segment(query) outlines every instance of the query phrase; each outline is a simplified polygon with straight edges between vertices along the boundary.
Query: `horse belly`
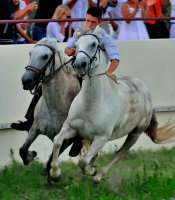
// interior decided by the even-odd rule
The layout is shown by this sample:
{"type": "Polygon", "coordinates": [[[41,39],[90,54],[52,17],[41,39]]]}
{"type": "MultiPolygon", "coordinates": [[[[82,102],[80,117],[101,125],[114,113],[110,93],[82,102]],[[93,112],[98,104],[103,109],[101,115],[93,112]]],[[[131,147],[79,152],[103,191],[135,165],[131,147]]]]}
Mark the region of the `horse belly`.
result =
{"type": "Polygon", "coordinates": [[[65,116],[64,119],[61,119],[61,117],[55,108],[54,112],[53,110],[49,110],[45,101],[41,98],[38,103],[35,110],[34,117],[34,124],[36,128],[35,129],[40,131],[40,134],[45,135],[52,140],[58,133],[61,129],[63,123],[65,119],[65,116]]]}
{"type": "Polygon", "coordinates": [[[152,110],[150,110],[150,112],[145,115],[144,116],[137,112],[136,113],[129,116],[124,117],[123,115],[123,120],[118,124],[116,125],[114,130],[113,132],[110,140],[112,140],[117,139],[129,134],[130,133],[134,130],[135,131],[139,133],[143,132],[149,125],[151,120],[152,114],[152,110]]]}

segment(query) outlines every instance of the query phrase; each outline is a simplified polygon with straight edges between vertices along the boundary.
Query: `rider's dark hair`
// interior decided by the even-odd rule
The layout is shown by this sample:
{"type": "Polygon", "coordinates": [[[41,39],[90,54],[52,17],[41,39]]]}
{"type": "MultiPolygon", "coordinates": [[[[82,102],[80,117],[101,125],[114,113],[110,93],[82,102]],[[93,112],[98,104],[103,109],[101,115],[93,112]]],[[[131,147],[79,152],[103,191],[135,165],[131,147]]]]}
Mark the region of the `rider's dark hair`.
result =
{"type": "Polygon", "coordinates": [[[99,19],[103,18],[102,17],[102,9],[98,7],[89,7],[87,11],[87,15],[88,14],[99,19]]]}

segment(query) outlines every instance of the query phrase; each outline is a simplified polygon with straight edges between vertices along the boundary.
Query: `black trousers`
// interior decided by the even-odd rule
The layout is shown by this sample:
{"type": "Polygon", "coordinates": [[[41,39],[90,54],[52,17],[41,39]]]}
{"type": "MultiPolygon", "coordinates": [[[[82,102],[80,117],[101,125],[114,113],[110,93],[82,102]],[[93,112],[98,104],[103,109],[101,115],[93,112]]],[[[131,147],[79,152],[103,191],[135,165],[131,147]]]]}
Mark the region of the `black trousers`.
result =
{"type": "Polygon", "coordinates": [[[42,95],[42,87],[43,86],[39,85],[36,92],[33,97],[31,102],[26,113],[25,118],[28,120],[33,121],[34,119],[34,112],[36,105],[37,104],[39,100],[42,95]]]}
{"type": "Polygon", "coordinates": [[[158,38],[156,39],[165,38],[169,38],[169,31],[164,21],[160,21],[160,20],[155,23],[157,24],[153,24],[145,23],[150,39],[154,39],[158,38]]]}

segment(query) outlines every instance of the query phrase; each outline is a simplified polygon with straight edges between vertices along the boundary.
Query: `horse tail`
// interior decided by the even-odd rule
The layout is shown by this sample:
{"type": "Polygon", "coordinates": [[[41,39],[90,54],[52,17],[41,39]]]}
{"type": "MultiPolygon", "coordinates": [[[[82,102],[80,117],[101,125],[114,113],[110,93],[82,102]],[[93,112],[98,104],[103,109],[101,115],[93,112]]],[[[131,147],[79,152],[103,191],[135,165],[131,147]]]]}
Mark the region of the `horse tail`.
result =
{"type": "Polygon", "coordinates": [[[175,141],[175,126],[170,121],[166,122],[163,126],[159,128],[158,125],[158,124],[155,112],[153,111],[152,117],[150,123],[148,127],[144,132],[149,136],[154,143],[158,144],[162,144],[172,142],[174,139],[175,141]]]}

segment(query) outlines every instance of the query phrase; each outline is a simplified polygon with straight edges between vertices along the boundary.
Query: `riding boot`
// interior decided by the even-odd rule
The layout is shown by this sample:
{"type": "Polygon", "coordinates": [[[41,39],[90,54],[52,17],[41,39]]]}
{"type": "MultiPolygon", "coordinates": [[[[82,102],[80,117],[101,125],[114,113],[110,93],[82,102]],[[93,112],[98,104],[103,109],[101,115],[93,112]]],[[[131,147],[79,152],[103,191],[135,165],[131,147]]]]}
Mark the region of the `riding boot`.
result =
{"type": "Polygon", "coordinates": [[[33,120],[25,120],[27,121],[22,122],[24,121],[20,121],[19,123],[13,123],[11,124],[11,128],[18,130],[25,131],[27,131],[28,132],[31,127],[33,123],[33,120]]]}
{"type": "Polygon", "coordinates": [[[13,123],[11,124],[11,128],[18,130],[20,130],[29,131],[29,130],[31,127],[33,123],[34,119],[34,112],[36,105],[37,104],[39,100],[42,95],[42,88],[40,85],[37,89],[37,91],[34,95],[28,109],[26,114],[25,117],[27,120],[23,122],[21,121],[18,123],[13,123]]]}

